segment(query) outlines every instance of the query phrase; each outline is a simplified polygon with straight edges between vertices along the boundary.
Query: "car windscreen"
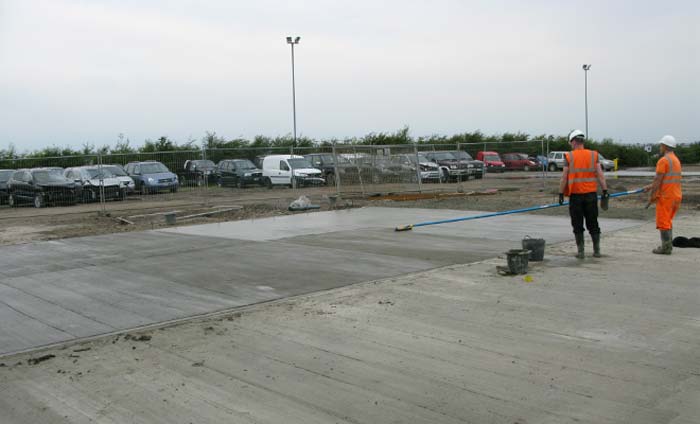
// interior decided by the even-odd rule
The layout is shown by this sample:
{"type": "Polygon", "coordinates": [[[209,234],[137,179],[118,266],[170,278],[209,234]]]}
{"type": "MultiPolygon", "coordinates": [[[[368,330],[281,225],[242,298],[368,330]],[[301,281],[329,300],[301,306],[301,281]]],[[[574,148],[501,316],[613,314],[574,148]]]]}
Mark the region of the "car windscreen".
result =
{"type": "Polygon", "coordinates": [[[391,160],[396,163],[408,163],[406,162],[412,163],[416,163],[416,156],[412,154],[410,155],[406,154],[408,155],[400,155],[392,157],[391,160]]]}
{"type": "Polygon", "coordinates": [[[33,171],[32,173],[34,181],[38,183],[65,183],[70,181],[62,175],[52,171],[40,170],[42,171],[33,171]]]}
{"type": "Polygon", "coordinates": [[[525,154],[516,154],[517,158],[523,160],[527,160],[528,158],[529,157],[525,154]]]}
{"type": "Polygon", "coordinates": [[[306,159],[304,158],[289,158],[288,161],[289,165],[294,168],[298,169],[305,168],[313,168],[312,164],[306,159]]]}
{"type": "Polygon", "coordinates": [[[254,170],[258,168],[249,160],[237,160],[233,162],[234,165],[237,170],[254,170]]]}
{"type": "Polygon", "coordinates": [[[164,164],[159,163],[141,163],[140,167],[141,169],[141,173],[143,174],[147,174],[166,173],[170,171],[163,165],[164,164]]]}
{"type": "Polygon", "coordinates": [[[113,176],[121,177],[122,176],[128,176],[126,172],[121,168],[117,166],[103,166],[103,168],[102,168],[106,175],[113,176]]]}
{"type": "Polygon", "coordinates": [[[461,160],[473,160],[473,158],[466,152],[462,151],[458,151],[456,152],[452,152],[453,155],[457,158],[461,160]]]}
{"type": "MultiPolygon", "coordinates": [[[[215,168],[215,164],[212,161],[208,160],[196,160],[194,161],[193,161],[196,168],[197,169],[211,170],[215,168]]],[[[160,171],[163,172],[168,172],[166,171],[160,171]]]]}
{"type": "Polygon", "coordinates": [[[501,160],[499,156],[497,155],[485,155],[485,159],[491,161],[499,161],[501,160]]]}
{"type": "Polygon", "coordinates": [[[7,182],[13,174],[16,171],[10,170],[6,171],[0,171],[0,182],[7,182]]]}
{"type": "Polygon", "coordinates": [[[87,174],[89,179],[109,178],[109,173],[104,170],[104,168],[103,168],[102,172],[97,168],[86,168],[85,170],[87,174]]]}
{"type": "Polygon", "coordinates": [[[431,156],[437,160],[454,160],[457,158],[452,153],[446,152],[441,152],[437,153],[433,153],[431,156]]]}

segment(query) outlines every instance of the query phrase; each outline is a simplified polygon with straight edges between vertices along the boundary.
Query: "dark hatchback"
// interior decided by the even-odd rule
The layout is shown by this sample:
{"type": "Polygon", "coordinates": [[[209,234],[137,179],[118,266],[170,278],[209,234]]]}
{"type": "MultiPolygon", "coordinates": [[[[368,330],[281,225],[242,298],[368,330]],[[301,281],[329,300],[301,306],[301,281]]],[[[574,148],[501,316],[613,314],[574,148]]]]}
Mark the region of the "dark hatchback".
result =
{"type": "Polygon", "coordinates": [[[11,207],[16,205],[30,203],[39,208],[52,204],[57,205],[71,205],[75,204],[80,196],[80,186],[56,172],[46,169],[16,170],[7,183],[9,194],[8,203],[11,207]]]}
{"type": "Polygon", "coordinates": [[[239,188],[243,188],[250,185],[258,185],[263,186],[264,182],[262,176],[262,170],[256,167],[250,160],[244,159],[226,159],[219,162],[216,167],[215,174],[215,178],[219,187],[228,186],[235,186],[239,188]]]}
{"type": "Polygon", "coordinates": [[[210,160],[187,160],[185,162],[183,171],[178,173],[179,181],[180,185],[187,186],[201,186],[215,181],[214,175],[216,171],[216,166],[214,162],[210,160]]]}
{"type": "Polygon", "coordinates": [[[9,195],[7,184],[8,181],[11,177],[14,174],[15,170],[0,170],[0,205],[7,203],[9,195]]]}

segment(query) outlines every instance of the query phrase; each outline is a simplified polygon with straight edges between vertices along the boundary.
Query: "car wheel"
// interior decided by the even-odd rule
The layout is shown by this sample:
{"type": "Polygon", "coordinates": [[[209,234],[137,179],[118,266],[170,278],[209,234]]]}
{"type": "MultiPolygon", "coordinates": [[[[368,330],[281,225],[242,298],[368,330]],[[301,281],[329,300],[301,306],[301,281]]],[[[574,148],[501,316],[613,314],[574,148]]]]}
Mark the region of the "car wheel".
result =
{"type": "Polygon", "coordinates": [[[240,189],[243,189],[245,186],[242,179],[240,178],[239,177],[236,183],[236,187],[240,189]]]}
{"type": "Polygon", "coordinates": [[[222,178],[219,178],[216,183],[219,188],[222,188],[223,186],[222,178]]]}
{"type": "Polygon", "coordinates": [[[11,207],[15,207],[16,205],[16,203],[13,195],[11,193],[8,198],[8,206],[11,207]]]}
{"type": "Polygon", "coordinates": [[[335,174],[331,173],[328,173],[326,177],[326,185],[329,186],[334,186],[336,185],[335,178],[335,174]]]}
{"type": "Polygon", "coordinates": [[[140,187],[140,194],[143,195],[147,195],[148,193],[148,189],[144,182],[142,183],[140,187]]]}
{"type": "Polygon", "coordinates": [[[530,171],[530,167],[528,166],[526,166],[522,169],[526,172],[529,172],[530,171]]]}
{"type": "Polygon", "coordinates": [[[269,190],[273,188],[273,185],[271,179],[268,177],[266,177],[265,180],[265,184],[269,190]]]}
{"type": "Polygon", "coordinates": [[[557,168],[556,164],[552,163],[553,164],[550,164],[548,168],[550,172],[553,172],[557,170],[557,168]]]}
{"type": "Polygon", "coordinates": [[[36,194],[33,201],[35,209],[36,208],[41,208],[45,206],[45,201],[43,195],[39,194],[36,194]]]}

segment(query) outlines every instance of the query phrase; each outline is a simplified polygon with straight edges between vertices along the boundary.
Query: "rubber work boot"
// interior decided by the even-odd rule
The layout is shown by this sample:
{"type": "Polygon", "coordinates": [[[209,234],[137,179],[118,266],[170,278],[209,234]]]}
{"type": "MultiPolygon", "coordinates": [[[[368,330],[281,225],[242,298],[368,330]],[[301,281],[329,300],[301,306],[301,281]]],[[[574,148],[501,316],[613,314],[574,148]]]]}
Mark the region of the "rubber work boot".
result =
{"type": "Polygon", "coordinates": [[[672,244],[673,237],[672,236],[672,230],[660,230],[661,245],[653,250],[653,253],[658,254],[671,255],[673,247],[672,244]]]}
{"type": "Polygon", "coordinates": [[[600,233],[596,233],[598,234],[591,234],[591,237],[593,242],[593,246],[594,250],[593,257],[599,258],[601,257],[600,248],[600,233]]]}
{"type": "Polygon", "coordinates": [[[584,239],[584,234],[582,233],[576,233],[575,236],[577,248],[578,252],[577,253],[576,258],[580,259],[584,259],[585,258],[584,249],[585,244],[584,239]]]}

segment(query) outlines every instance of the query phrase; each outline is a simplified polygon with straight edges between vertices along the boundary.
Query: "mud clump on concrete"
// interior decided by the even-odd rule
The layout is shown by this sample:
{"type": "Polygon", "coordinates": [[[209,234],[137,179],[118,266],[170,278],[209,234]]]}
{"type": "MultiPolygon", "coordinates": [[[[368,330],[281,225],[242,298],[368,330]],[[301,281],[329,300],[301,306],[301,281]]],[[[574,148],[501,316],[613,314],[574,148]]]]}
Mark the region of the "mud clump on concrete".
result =
{"type": "Polygon", "coordinates": [[[124,338],[125,341],[132,340],[130,341],[144,342],[152,340],[152,336],[143,334],[141,335],[136,335],[126,334],[124,338]]]}
{"type": "Polygon", "coordinates": [[[36,365],[45,361],[55,358],[56,356],[52,354],[49,354],[34,358],[29,358],[27,361],[28,365],[36,365]]]}

